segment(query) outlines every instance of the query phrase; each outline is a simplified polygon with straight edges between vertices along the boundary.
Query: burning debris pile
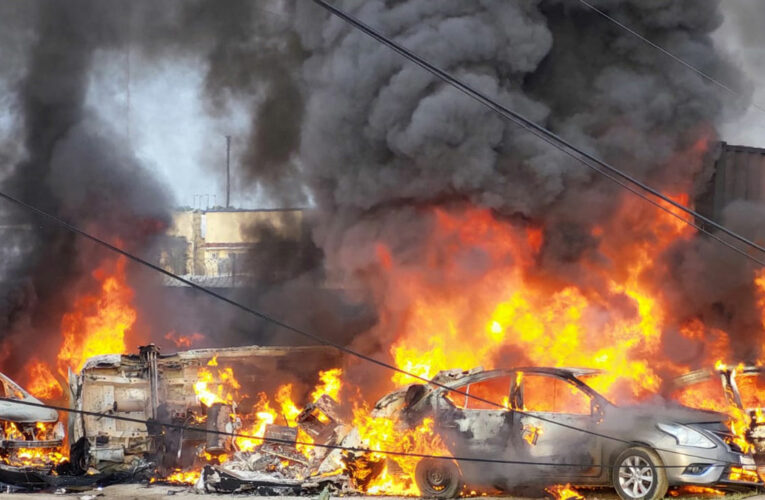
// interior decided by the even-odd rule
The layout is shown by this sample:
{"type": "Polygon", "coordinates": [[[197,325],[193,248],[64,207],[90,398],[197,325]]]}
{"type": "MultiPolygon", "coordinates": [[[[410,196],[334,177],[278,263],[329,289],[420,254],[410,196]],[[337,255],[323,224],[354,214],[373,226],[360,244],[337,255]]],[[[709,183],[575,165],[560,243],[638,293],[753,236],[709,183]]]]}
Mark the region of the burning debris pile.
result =
{"type": "Polygon", "coordinates": [[[264,371],[278,366],[280,371],[308,357],[331,363],[333,353],[324,348],[295,347],[291,348],[248,347],[194,350],[164,356],[153,345],[142,347],[139,355],[102,355],[87,359],[80,374],[71,374],[70,386],[75,397],[72,407],[84,413],[70,415],[71,440],[88,443],[87,468],[133,470],[138,462],[155,470],[152,481],[193,485],[201,491],[309,494],[329,487],[339,493],[359,492],[376,493],[418,493],[412,479],[416,457],[390,457],[375,450],[433,452],[432,420],[408,430],[388,417],[391,412],[368,412],[365,407],[340,403],[342,369],[322,370],[302,409],[294,401],[294,383],[281,384],[271,392],[247,392],[267,376],[264,371]]]}

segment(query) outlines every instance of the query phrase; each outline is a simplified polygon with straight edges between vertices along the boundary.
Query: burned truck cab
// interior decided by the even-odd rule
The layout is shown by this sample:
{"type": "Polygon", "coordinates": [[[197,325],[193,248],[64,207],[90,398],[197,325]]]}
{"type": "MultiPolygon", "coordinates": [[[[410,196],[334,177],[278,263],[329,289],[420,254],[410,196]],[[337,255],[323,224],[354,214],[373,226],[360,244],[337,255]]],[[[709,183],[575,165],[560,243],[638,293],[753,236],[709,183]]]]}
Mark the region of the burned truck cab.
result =
{"type": "MultiPolygon", "coordinates": [[[[102,468],[126,465],[139,461],[156,463],[159,475],[189,467],[200,459],[209,462],[235,451],[232,435],[240,431],[242,411],[249,412],[251,408],[232,398],[206,398],[203,388],[207,386],[208,397],[210,388],[223,386],[235,366],[238,382],[253,397],[276,381],[273,374],[297,372],[308,363],[326,364],[337,355],[324,347],[276,347],[248,346],[212,349],[198,349],[164,354],[154,345],[140,347],[138,354],[102,355],[88,359],[80,373],[70,373],[71,407],[86,413],[70,413],[69,422],[70,443],[75,444],[82,440],[88,441],[88,465],[102,468]],[[116,418],[105,418],[96,414],[105,414],[116,418]]],[[[252,397],[243,403],[254,404],[252,397]]]]}

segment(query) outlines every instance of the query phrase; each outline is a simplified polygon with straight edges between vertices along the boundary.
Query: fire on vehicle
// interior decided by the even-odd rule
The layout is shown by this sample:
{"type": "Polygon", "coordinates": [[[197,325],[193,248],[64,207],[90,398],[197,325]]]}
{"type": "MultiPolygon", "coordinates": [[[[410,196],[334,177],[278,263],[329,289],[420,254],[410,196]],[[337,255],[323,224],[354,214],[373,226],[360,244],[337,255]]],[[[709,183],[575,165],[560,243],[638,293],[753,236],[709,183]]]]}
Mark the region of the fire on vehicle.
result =
{"type": "Polygon", "coordinates": [[[375,414],[381,418],[394,418],[400,425],[412,426],[426,418],[432,418],[437,432],[455,460],[447,460],[442,457],[424,458],[416,466],[416,481],[423,495],[442,498],[456,497],[466,488],[507,491],[562,482],[584,486],[613,486],[621,498],[626,500],[663,498],[670,487],[686,485],[725,487],[752,486],[760,483],[753,457],[737,445],[726,423],[728,416],[720,413],[689,408],[673,402],[616,406],[588,385],[585,378],[599,375],[595,370],[535,367],[500,370],[440,371],[430,384],[414,384],[385,396],[375,405],[375,414]]]}

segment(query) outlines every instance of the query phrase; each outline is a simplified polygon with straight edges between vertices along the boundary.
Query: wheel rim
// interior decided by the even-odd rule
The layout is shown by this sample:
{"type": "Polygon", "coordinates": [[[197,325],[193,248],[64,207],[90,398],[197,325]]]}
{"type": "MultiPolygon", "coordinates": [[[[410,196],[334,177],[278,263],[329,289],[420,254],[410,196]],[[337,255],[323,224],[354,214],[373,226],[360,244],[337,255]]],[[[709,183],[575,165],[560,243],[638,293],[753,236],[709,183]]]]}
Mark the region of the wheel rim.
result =
{"type": "Polygon", "coordinates": [[[641,498],[647,495],[651,489],[655,481],[655,476],[653,467],[647,460],[642,457],[636,455],[632,455],[623,460],[619,469],[619,484],[622,491],[628,496],[632,498],[641,498]]]}
{"type": "Polygon", "coordinates": [[[438,491],[444,490],[448,485],[450,481],[449,472],[439,467],[432,467],[427,472],[426,477],[428,484],[433,490],[438,491]]]}

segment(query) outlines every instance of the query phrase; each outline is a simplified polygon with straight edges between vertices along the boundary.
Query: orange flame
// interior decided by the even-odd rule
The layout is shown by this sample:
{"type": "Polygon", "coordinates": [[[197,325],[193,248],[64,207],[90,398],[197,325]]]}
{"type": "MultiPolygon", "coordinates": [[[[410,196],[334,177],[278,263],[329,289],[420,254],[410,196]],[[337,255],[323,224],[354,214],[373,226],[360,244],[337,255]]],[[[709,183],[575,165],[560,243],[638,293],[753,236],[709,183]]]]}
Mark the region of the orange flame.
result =
{"type": "Polygon", "coordinates": [[[321,395],[325,394],[337,401],[342,385],[340,378],[342,374],[342,369],[338,368],[328,370],[319,372],[320,383],[316,387],[311,396],[311,401],[316,401],[321,395]]]}
{"type": "Polygon", "coordinates": [[[184,471],[177,469],[172,473],[161,480],[167,483],[185,485],[194,484],[198,481],[201,476],[201,471],[197,470],[193,471],[184,471]]]}
{"type": "MultiPolygon", "coordinates": [[[[620,274],[599,276],[606,284],[598,296],[571,285],[555,289],[527,278],[524,273],[533,263],[540,246],[538,232],[519,230],[507,222],[498,220],[487,210],[470,209],[458,214],[435,210],[436,223],[433,237],[438,254],[425,257],[425,262],[432,258],[447,275],[457,263],[448,261],[450,254],[459,254],[469,248],[484,251],[487,261],[485,275],[473,280],[457,293],[429,288],[420,268],[400,266],[392,259],[389,273],[394,276],[404,296],[400,301],[411,304],[390,351],[398,367],[421,377],[432,378],[440,369],[489,367],[506,348],[513,346],[526,355],[529,363],[544,366],[570,366],[600,368],[609,373],[592,381],[594,387],[613,397],[620,391],[620,396],[638,399],[656,391],[662,382],[656,372],[656,353],[661,347],[662,324],[667,315],[662,306],[640,279],[644,271],[652,266],[654,255],[678,238],[689,235],[685,228],[674,224],[675,219],[664,213],[655,229],[655,240],[633,248],[623,257],[604,244],[601,251],[627,260],[620,274]],[[595,329],[592,324],[615,297],[629,305],[633,311],[628,315],[614,314],[595,329]]],[[[418,381],[397,372],[392,378],[396,387],[418,381]]],[[[626,208],[624,217],[631,216],[626,208]]]]}
{"type": "Polygon", "coordinates": [[[724,496],[725,492],[724,491],[708,487],[689,485],[675,488],[669,491],[669,496],[676,497],[685,495],[694,496],[724,496]]]}
{"type": "Polygon", "coordinates": [[[177,348],[186,349],[190,348],[194,345],[205,339],[204,335],[197,333],[192,333],[191,335],[185,336],[179,335],[176,331],[172,331],[165,334],[164,338],[168,340],[174,344],[177,348]]]}
{"type": "Polygon", "coordinates": [[[103,267],[93,272],[93,277],[101,284],[99,295],[88,295],[78,298],[75,303],[75,310],[63,316],[62,321],[63,344],[58,356],[59,373],[66,376],[68,367],[79,373],[86,359],[100,354],[111,353],[122,353],[126,351],[125,336],[136,321],[137,313],[131,305],[134,291],[126,284],[126,258],[120,256],[116,261],[112,275],[108,273],[103,267]]]}
{"type": "MultiPolygon", "coordinates": [[[[81,295],[75,299],[73,309],[63,315],[61,322],[62,343],[57,356],[55,371],[66,381],[69,369],[77,372],[81,370],[86,359],[99,354],[123,353],[126,349],[126,338],[138,315],[132,306],[133,292],[126,282],[126,258],[120,257],[112,262],[105,262],[90,275],[99,285],[98,293],[81,295]]],[[[58,398],[64,394],[51,365],[38,359],[32,359],[27,366],[29,393],[42,398],[58,398]]]]}
{"type": "Polygon", "coordinates": [[[569,483],[564,485],[555,485],[544,489],[555,499],[558,500],[568,500],[573,499],[580,500],[584,500],[584,496],[580,495],[569,483]]]}
{"type": "Polygon", "coordinates": [[[366,486],[365,493],[372,494],[401,495],[420,495],[419,489],[412,480],[419,457],[394,456],[374,452],[383,450],[418,454],[438,454],[449,455],[448,451],[435,431],[433,418],[425,418],[420,425],[413,429],[400,428],[393,420],[382,418],[371,418],[367,407],[361,406],[354,409],[353,425],[358,429],[365,447],[373,451],[370,455],[372,459],[379,460],[391,459],[400,467],[404,474],[396,474],[389,470],[387,460],[381,473],[366,486]]]}

